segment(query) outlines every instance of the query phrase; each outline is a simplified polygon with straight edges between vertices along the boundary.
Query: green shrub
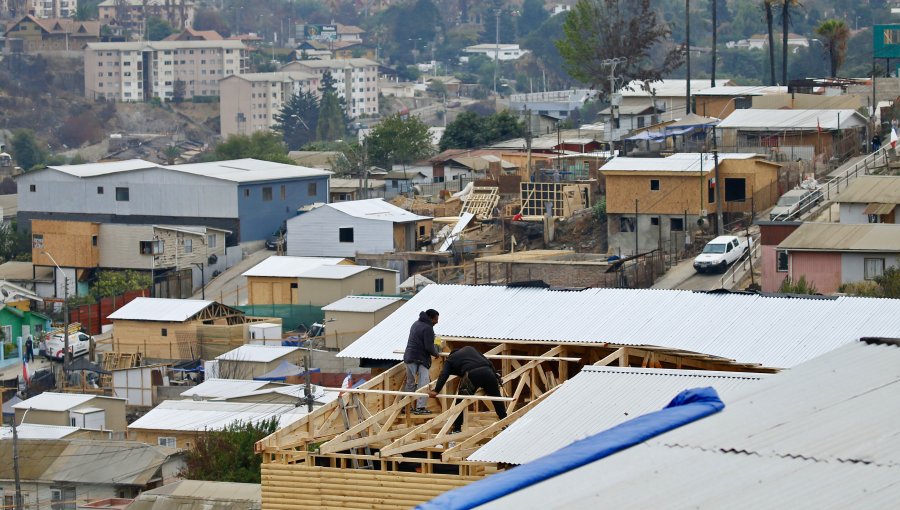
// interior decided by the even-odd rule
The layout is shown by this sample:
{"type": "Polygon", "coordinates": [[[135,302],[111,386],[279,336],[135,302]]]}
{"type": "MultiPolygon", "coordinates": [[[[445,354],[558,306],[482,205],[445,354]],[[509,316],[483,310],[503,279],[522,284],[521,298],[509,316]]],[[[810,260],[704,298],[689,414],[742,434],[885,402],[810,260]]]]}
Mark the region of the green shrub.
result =
{"type": "Polygon", "coordinates": [[[783,281],[779,289],[779,293],[792,294],[819,294],[814,284],[807,282],[805,276],[801,276],[800,279],[795,282],[789,277],[783,281]]]}

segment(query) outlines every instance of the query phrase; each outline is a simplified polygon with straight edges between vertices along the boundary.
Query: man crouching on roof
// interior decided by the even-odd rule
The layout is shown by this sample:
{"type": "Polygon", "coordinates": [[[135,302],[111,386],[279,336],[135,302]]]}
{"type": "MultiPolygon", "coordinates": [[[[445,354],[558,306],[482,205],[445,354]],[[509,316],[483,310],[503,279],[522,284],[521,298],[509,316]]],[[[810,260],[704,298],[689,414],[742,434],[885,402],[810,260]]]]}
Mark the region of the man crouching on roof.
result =
{"type": "MultiPolygon", "coordinates": [[[[429,309],[419,314],[419,318],[411,327],[407,346],[403,358],[406,368],[406,378],[405,391],[413,392],[418,388],[429,384],[430,380],[429,370],[432,363],[432,357],[438,357],[438,348],[435,342],[435,335],[433,327],[439,322],[439,313],[433,309],[429,309]]],[[[432,414],[426,407],[428,395],[424,395],[417,399],[416,406],[412,411],[413,414],[432,414]]]]}

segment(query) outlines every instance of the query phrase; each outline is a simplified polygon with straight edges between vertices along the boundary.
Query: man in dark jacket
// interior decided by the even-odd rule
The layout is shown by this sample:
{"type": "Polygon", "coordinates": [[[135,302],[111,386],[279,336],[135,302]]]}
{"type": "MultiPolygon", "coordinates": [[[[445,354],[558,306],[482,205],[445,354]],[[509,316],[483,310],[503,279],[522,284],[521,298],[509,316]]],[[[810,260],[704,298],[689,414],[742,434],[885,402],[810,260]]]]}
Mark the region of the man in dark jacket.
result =
{"type": "MultiPolygon", "coordinates": [[[[433,327],[438,323],[439,313],[433,308],[420,313],[419,318],[411,327],[407,345],[403,360],[407,369],[405,390],[411,392],[430,383],[429,369],[432,363],[432,357],[437,357],[439,352],[435,342],[435,335],[433,327]]],[[[415,414],[430,414],[426,407],[428,397],[424,395],[417,400],[416,407],[411,411],[415,414]]]]}
{"type": "MultiPolygon", "coordinates": [[[[491,362],[474,347],[467,346],[462,348],[452,351],[445,361],[434,390],[429,392],[429,396],[433,398],[440,392],[450,375],[455,375],[462,378],[459,394],[463,394],[462,387],[468,383],[467,394],[473,394],[479,389],[483,389],[487,395],[494,397],[500,397],[500,382],[491,362]]],[[[505,405],[503,401],[492,401],[499,420],[507,416],[505,405]]],[[[453,426],[451,433],[460,432],[463,420],[463,413],[459,414],[453,426]]]]}

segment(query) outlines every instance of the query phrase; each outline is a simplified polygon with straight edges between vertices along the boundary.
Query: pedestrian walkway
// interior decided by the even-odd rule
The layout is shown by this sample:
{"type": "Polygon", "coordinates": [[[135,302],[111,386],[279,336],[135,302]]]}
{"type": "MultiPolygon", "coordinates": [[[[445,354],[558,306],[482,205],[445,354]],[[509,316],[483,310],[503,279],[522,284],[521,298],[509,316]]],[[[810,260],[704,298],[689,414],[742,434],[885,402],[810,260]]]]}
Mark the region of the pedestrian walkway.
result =
{"type": "MultiPolygon", "coordinates": [[[[206,299],[218,301],[229,306],[243,305],[247,303],[246,279],[242,274],[262,261],[276,253],[273,251],[262,249],[250,254],[240,262],[225,271],[207,284],[205,292],[206,299]]],[[[203,293],[198,292],[193,295],[191,299],[201,299],[203,293]]]]}

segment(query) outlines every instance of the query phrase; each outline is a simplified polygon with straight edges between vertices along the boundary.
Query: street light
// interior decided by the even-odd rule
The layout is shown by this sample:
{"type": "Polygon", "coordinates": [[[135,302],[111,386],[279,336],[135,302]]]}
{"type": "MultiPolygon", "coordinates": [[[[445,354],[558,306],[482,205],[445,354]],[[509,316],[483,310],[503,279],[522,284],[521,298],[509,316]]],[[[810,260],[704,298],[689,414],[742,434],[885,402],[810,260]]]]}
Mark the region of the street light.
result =
{"type": "Polygon", "coordinates": [[[69,326],[68,303],[68,277],[49,252],[45,251],[41,251],[41,254],[45,255],[52,261],[54,265],[64,276],[64,299],[63,303],[64,323],[63,338],[64,336],[63,363],[64,373],[67,364],[69,353],[69,336],[68,332],[69,326]]]}
{"type": "Polygon", "coordinates": [[[201,279],[201,299],[205,301],[205,282],[204,263],[200,262],[193,262],[192,264],[196,266],[200,269],[201,279]]]}

